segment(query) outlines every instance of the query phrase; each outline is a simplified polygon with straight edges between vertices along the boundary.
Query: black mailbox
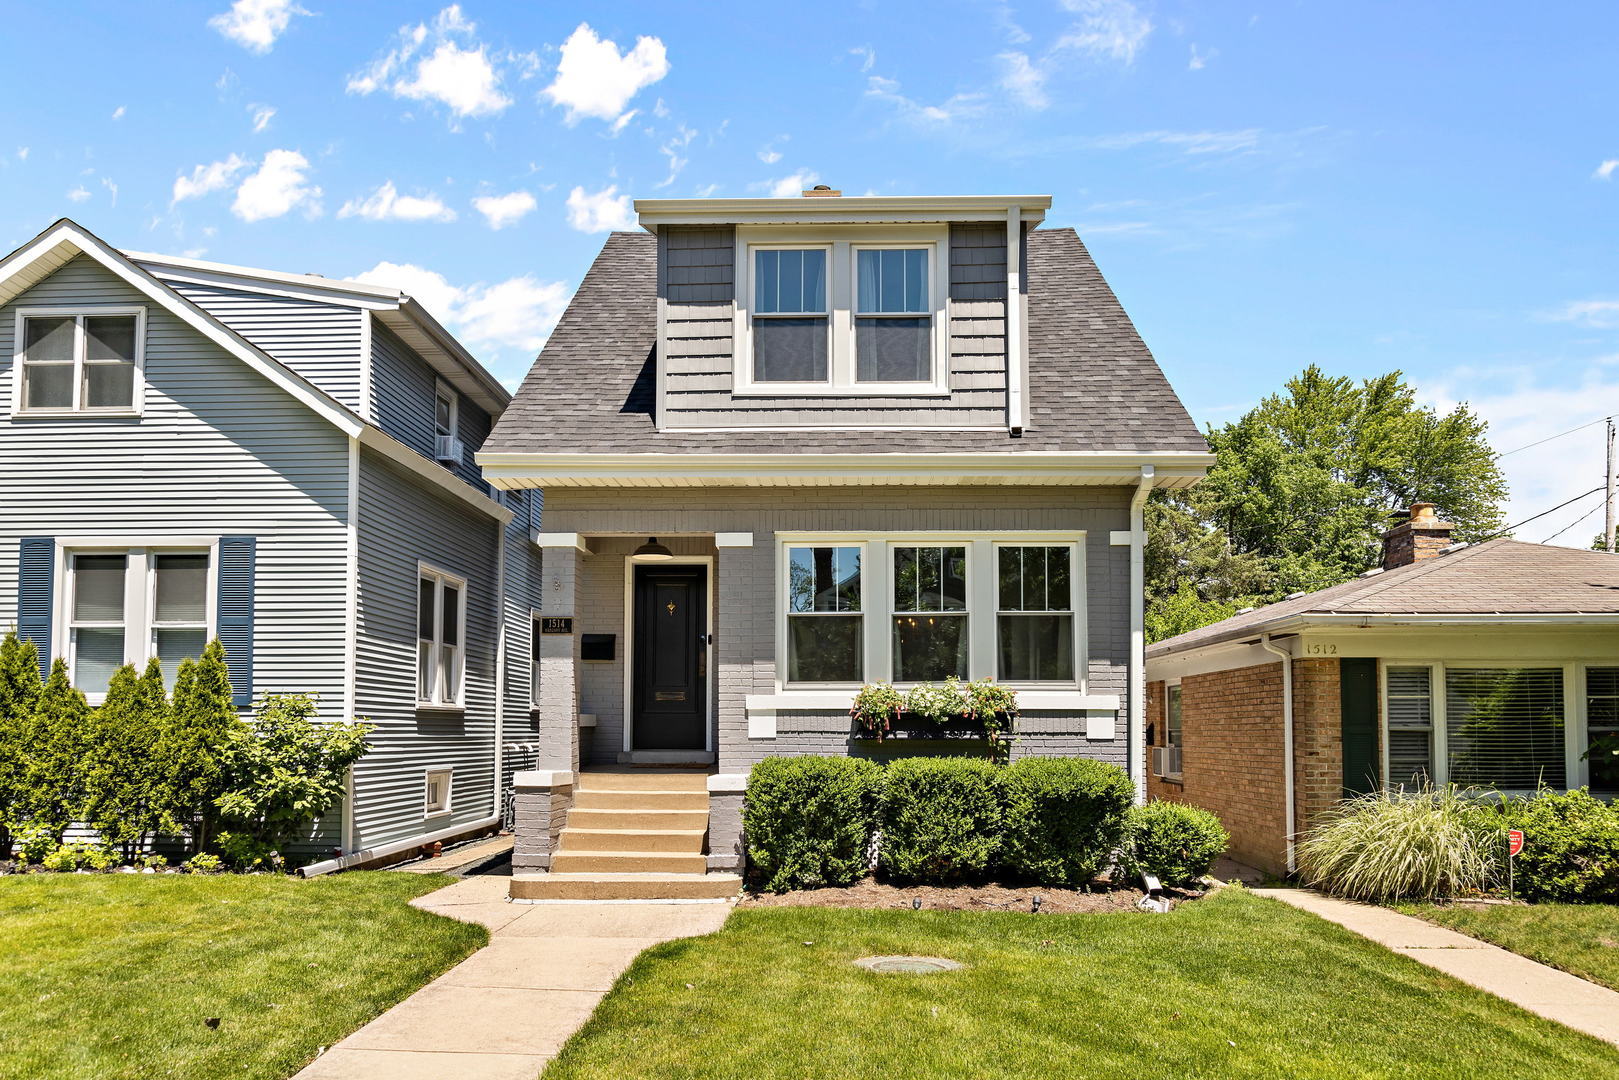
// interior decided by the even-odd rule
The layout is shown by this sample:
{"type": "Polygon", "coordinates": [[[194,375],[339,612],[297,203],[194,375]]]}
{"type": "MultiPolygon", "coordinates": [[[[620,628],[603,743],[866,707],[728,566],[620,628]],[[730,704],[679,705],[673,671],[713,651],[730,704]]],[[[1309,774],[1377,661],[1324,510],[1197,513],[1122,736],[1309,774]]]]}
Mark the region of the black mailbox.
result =
{"type": "Polygon", "coordinates": [[[581,647],[581,658],[586,661],[611,661],[615,659],[615,645],[616,635],[610,634],[588,634],[582,634],[581,647]]]}

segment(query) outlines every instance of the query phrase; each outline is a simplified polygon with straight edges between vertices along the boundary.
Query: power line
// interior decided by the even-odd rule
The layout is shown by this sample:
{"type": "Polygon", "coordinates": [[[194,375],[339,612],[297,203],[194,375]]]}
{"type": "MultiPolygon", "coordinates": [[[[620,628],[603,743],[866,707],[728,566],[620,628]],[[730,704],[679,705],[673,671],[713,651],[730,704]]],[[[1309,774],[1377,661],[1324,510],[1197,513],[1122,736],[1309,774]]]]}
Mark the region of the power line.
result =
{"type": "Polygon", "coordinates": [[[1606,421],[1613,419],[1613,416],[1605,416],[1577,426],[1506,452],[1497,455],[1497,460],[1540,445],[1606,421]]]}
{"type": "Polygon", "coordinates": [[[1513,531],[1527,524],[1557,511],[1593,494],[1605,491],[1605,484],[1576,496],[1560,504],[1507,527],[1494,534],[1484,537],[1474,543],[1480,543],[1497,538],[1513,531]]]}
{"type": "Polygon", "coordinates": [[[1548,543],[1565,533],[1590,517],[1598,510],[1603,508],[1606,504],[1605,502],[1599,502],[1579,518],[1567,525],[1546,539],[1543,543],[1548,543]]]}

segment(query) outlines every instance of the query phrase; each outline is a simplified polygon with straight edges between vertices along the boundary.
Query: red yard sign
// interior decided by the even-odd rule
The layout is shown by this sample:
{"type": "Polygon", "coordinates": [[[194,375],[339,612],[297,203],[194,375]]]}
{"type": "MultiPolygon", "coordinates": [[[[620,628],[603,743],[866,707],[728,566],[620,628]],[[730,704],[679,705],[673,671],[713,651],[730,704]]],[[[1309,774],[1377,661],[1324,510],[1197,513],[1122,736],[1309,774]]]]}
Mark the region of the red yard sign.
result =
{"type": "Polygon", "coordinates": [[[1520,830],[1515,829],[1508,830],[1509,850],[1509,854],[1514,857],[1522,851],[1524,844],[1524,833],[1520,830]]]}

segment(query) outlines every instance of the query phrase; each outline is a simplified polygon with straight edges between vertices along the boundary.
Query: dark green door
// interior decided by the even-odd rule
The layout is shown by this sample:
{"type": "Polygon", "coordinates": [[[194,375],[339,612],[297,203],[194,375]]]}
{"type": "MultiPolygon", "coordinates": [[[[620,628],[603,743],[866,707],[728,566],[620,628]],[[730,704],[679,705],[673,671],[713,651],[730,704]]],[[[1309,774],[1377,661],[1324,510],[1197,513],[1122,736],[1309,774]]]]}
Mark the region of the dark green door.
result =
{"type": "Polygon", "coordinates": [[[1378,747],[1377,662],[1375,658],[1340,658],[1341,738],[1343,765],[1342,791],[1345,798],[1377,790],[1380,778],[1380,756],[1378,747]]]}
{"type": "Polygon", "coordinates": [[[643,566],[635,568],[634,591],[633,749],[642,750],[704,750],[706,741],[707,692],[706,566],[643,566]]]}

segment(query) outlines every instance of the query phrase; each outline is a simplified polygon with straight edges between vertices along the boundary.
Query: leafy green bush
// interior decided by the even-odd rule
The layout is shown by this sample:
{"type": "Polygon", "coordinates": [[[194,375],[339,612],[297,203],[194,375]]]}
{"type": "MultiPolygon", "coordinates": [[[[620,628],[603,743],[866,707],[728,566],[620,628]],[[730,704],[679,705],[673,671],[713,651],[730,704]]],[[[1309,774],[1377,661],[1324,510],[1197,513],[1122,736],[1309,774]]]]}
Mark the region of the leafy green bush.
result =
{"type": "Polygon", "coordinates": [[[15,855],[21,863],[38,865],[59,846],[53,831],[50,827],[40,824],[31,824],[23,826],[17,833],[15,840],[15,855]]]}
{"type": "Polygon", "coordinates": [[[222,861],[232,869],[243,871],[280,870],[284,864],[284,859],[272,845],[249,834],[227,830],[218,834],[217,843],[222,861]]]}
{"type": "Polygon", "coordinates": [[[55,872],[71,872],[78,869],[105,871],[117,865],[118,861],[115,855],[104,847],[80,841],[59,845],[38,860],[43,869],[55,872]]]}
{"type": "Polygon", "coordinates": [[[1507,800],[1501,808],[1506,827],[1522,829],[1525,840],[1523,851],[1513,859],[1515,890],[1526,899],[1576,903],[1619,901],[1619,810],[1581,789],[1564,793],[1545,790],[1526,800],[1507,800]]]}
{"type": "Polygon", "coordinates": [[[52,665],[50,675],[39,692],[21,744],[22,763],[21,780],[15,811],[19,819],[47,828],[58,841],[83,810],[84,793],[82,765],[89,745],[91,712],[83,694],[71,686],[65,661],[59,658],[52,665]]]}
{"type": "Polygon", "coordinates": [[[748,859],[764,890],[781,892],[792,888],[849,884],[866,875],[882,780],[882,769],[871,761],[838,756],[824,757],[769,757],[751,769],[743,811],[743,826],[748,859]]]}
{"type": "Polygon", "coordinates": [[[992,863],[1001,843],[1003,820],[1000,768],[984,760],[961,758],[905,758],[887,765],[882,800],[880,865],[896,879],[931,883],[954,881],[983,874],[992,863]]]}
{"type": "Polygon", "coordinates": [[[222,758],[227,744],[243,726],[235,710],[224,651],[217,638],[209,642],[199,660],[182,660],[176,676],[169,713],[157,746],[157,758],[164,766],[161,808],[165,831],[190,834],[193,851],[204,851],[211,845],[220,812],[215,802],[228,788],[222,758]]]}
{"type": "Polygon", "coordinates": [[[1005,768],[1002,779],[1005,801],[1005,833],[1000,858],[1010,870],[1051,886],[1084,886],[1109,864],[1123,835],[1126,812],[1132,803],[1134,788],[1125,772],[1112,764],[1079,758],[1027,757],[1005,768]]]}
{"type": "Polygon", "coordinates": [[[24,786],[25,746],[41,684],[37,649],[30,640],[19,639],[13,629],[0,640],[0,859],[6,858],[12,850],[13,838],[11,824],[19,815],[21,794],[24,786]]]}
{"type": "Polygon", "coordinates": [[[1304,883],[1334,894],[1360,900],[1431,899],[1484,891],[1495,880],[1502,852],[1499,817],[1453,787],[1407,791],[1379,791],[1344,801],[1304,835],[1295,852],[1304,883]]]}
{"type": "Polygon", "coordinates": [[[79,865],[79,855],[74,846],[65,844],[57,847],[39,860],[39,865],[45,870],[53,872],[70,872],[76,870],[79,865]]]}
{"type": "Polygon", "coordinates": [[[1199,807],[1168,801],[1157,801],[1141,806],[1132,806],[1127,813],[1124,839],[1120,853],[1120,870],[1129,879],[1147,873],[1154,875],[1167,887],[1184,887],[1207,875],[1229,844],[1229,835],[1216,815],[1199,807]]]}
{"type": "Polygon", "coordinates": [[[168,867],[168,860],[165,856],[155,853],[148,853],[138,857],[133,864],[140,868],[147,869],[159,870],[168,867]]]}
{"type": "Polygon", "coordinates": [[[124,665],[113,675],[103,704],[95,709],[92,720],[93,735],[83,765],[85,800],[83,819],[104,843],[119,847],[130,860],[148,836],[160,827],[163,769],[155,748],[167,719],[168,705],[160,662],[154,657],[140,676],[132,665],[124,665]]]}
{"type": "Polygon", "coordinates": [[[205,874],[221,872],[224,868],[223,862],[219,856],[207,852],[194,855],[181,865],[185,872],[193,874],[205,874]]]}

